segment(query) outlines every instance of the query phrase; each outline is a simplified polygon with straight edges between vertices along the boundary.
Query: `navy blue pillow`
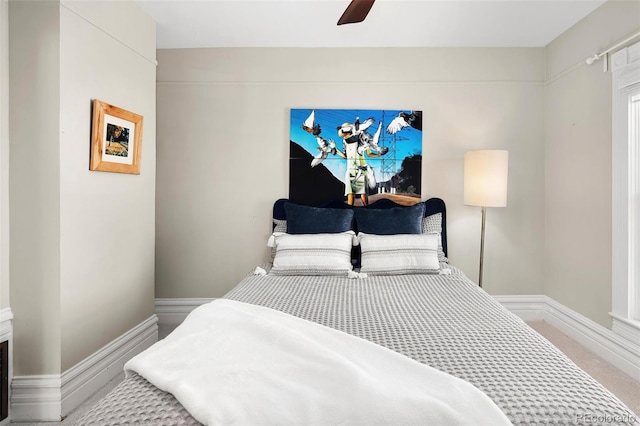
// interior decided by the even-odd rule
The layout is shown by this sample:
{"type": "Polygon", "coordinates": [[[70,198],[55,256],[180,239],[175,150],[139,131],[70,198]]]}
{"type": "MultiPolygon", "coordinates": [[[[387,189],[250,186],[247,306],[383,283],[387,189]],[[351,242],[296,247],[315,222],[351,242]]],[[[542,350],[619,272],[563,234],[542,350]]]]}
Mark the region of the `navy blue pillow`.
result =
{"type": "Polygon", "coordinates": [[[285,203],[284,207],[286,215],[287,227],[287,233],[292,234],[338,233],[342,232],[351,231],[353,219],[354,214],[352,209],[344,209],[324,208],[303,206],[292,203],[285,203]]]}
{"type": "Polygon", "coordinates": [[[355,213],[356,225],[358,232],[381,235],[408,234],[422,234],[422,221],[424,216],[425,206],[423,201],[412,206],[404,207],[395,207],[387,209],[380,209],[360,208],[354,209],[355,213]]]}

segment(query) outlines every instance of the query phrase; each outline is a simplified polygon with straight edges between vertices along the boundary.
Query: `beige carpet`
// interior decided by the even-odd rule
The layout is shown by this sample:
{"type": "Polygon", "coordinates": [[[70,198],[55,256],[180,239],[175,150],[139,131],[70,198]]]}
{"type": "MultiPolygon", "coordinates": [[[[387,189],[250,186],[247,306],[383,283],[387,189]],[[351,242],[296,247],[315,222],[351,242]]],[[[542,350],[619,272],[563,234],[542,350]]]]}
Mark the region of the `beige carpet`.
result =
{"type": "MultiPolygon", "coordinates": [[[[571,358],[577,365],[601,383],[636,413],[640,415],[640,382],[633,379],[619,370],[608,364],[555,328],[544,321],[536,321],[527,323],[571,358]]],[[[71,425],[83,415],[85,411],[123,380],[125,374],[121,373],[61,422],[29,423],[21,423],[11,422],[22,426],[38,426],[71,425]]],[[[161,338],[167,335],[171,330],[161,329],[159,334],[161,338]]]]}
{"type": "Polygon", "coordinates": [[[576,364],[595,379],[602,384],[628,406],[635,414],[640,414],[640,382],[627,375],[621,371],[607,363],[557,329],[546,322],[542,321],[526,322],[568,356],[576,364]]]}

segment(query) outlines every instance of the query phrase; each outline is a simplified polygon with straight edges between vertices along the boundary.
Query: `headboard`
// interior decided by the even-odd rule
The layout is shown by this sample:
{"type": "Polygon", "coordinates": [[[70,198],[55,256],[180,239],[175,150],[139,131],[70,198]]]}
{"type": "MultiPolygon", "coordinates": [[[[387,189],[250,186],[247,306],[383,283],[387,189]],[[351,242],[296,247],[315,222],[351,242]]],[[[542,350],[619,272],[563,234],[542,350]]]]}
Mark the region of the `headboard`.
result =
{"type": "MultiPolygon", "coordinates": [[[[441,235],[444,254],[448,256],[446,217],[446,207],[444,201],[439,198],[431,198],[425,201],[425,217],[438,213],[442,213],[442,228],[441,235]]],[[[342,200],[330,200],[316,207],[346,209],[352,208],[357,209],[361,208],[374,209],[387,209],[399,207],[403,208],[408,206],[399,204],[387,198],[382,198],[365,207],[357,206],[356,207],[349,205],[342,200]]],[[[274,203],[273,210],[273,219],[286,220],[286,216],[284,204],[291,201],[287,199],[279,199],[274,203]]]]}

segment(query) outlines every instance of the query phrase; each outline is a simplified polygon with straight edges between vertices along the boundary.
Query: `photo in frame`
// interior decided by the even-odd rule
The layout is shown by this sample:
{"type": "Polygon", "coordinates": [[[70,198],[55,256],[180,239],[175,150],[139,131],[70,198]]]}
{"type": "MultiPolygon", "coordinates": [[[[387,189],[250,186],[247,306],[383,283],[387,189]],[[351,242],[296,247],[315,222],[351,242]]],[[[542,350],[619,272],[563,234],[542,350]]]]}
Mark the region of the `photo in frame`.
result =
{"type": "Polygon", "coordinates": [[[134,174],[140,174],[141,146],[143,117],[139,115],[94,98],[93,102],[90,170],[134,174]]]}

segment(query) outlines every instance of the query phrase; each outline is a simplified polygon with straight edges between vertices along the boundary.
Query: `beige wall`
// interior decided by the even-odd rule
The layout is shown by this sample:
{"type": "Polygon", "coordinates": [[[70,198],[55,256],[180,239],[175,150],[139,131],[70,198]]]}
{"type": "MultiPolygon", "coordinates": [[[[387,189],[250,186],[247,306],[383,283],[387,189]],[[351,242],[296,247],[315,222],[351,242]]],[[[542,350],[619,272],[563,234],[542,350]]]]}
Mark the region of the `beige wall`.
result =
{"type": "Polygon", "coordinates": [[[62,340],[62,371],[66,370],[154,314],[155,176],[155,23],[134,2],[70,2],[64,1],[60,15],[61,74],[60,79],[60,228],[61,278],[60,297],[62,340]],[[88,171],[91,99],[98,99],[144,116],[141,169],[140,175],[88,171]]]}
{"type": "Polygon", "coordinates": [[[603,73],[602,60],[590,66],[584,60],[594,52],[602,51],[640,29],[640,2],[616,1],[610,0],[547,46],[547,71],[548,79],[545,108],[547,126],[545,140],[545,221],[545,259],[546,271],[544,293],[568,307],[609,328],[611,322],[608,314],[611,309],[611,73],[603,73]]]}
{"type": "Polygon", "coordinates": [[[423,198],[435,196],[443,198],[448,206],[451,260],[475,280],[477,276],[480,233],[480,209],[462,205],[463,154],[470,149],[508,149],[510,153],[509,207],[488,210],[484,287],[493,294],[537,294],[542,292],[544,217],[544,140],[544,49],[371,49],[190,49],[158,51],[158,132],[156,229],[156,297],[221,297],[256,265],[267,260],[266,240],[269,234],[272,202],[288,193],[289,108],[301,107],[336,108],[393,108],[418,109],[424,112],[423,137],[423,198]],[[363,58],[348,67],[338,60],[345,57],[363,58]]]}
{"type": "Polygon", "coordinates": [[[11,55],[10,59],[11,113],[11,306],[14,313],[15,375],[54,374],[63,372],[152,315],[154,310],[155,98],[155,23],[132,2],[10,2],[11,55]],[[141,174],[137,176],[88,171],[91,101],[94,97],[144,116],[141,174]]]}
{"type": "Polygon", "coordinates": [[[545,143],[545,267],[544,293],[566,306],[609,328],[611,322],[608,313],[611,309],[611,173],[611,72],[603,73],[602,60],[590,66],[584,60],[594,52],[602,51],[640,29],[640,2],[609,1],[547,46],[547,83],[545,109],[546,128],[545,143]]]}
{"type": "Polygon", "coordinates": [[[10,40],[10,220],[11,224],[10,253],[11,308],[14,314],[14,375],[29,374],[60,374],[60,239],[60,164],[59,160],[60,108],[59,84],[60,78],[60,8],[55,2],[10,2],[10,40]]]}
{"type": "Polygon", "coordinates": [[[8,0],[0,0],[0,310],[10,306],[9,269],[9,49],[8,0]]]}

